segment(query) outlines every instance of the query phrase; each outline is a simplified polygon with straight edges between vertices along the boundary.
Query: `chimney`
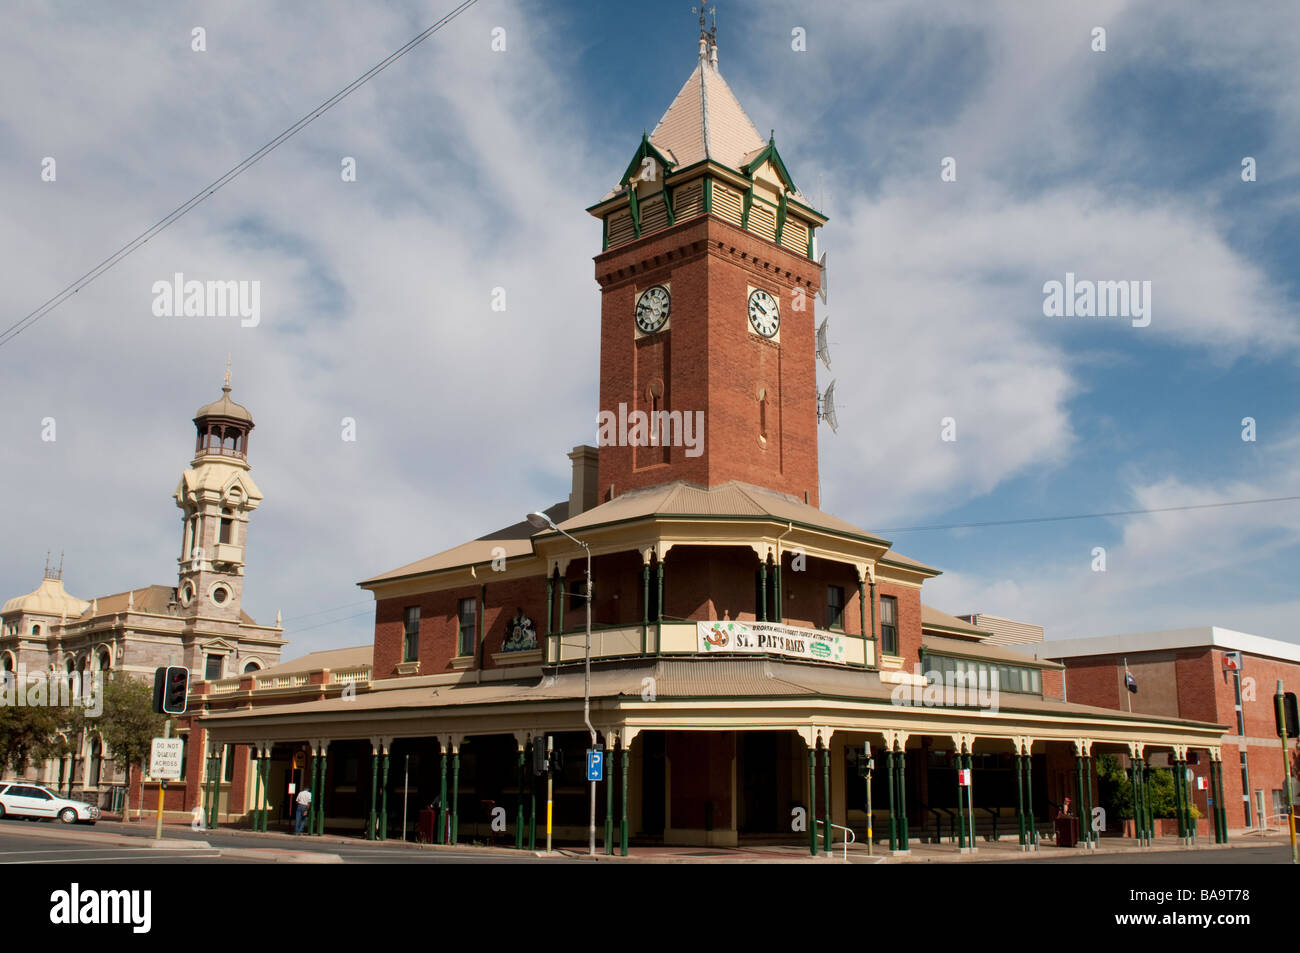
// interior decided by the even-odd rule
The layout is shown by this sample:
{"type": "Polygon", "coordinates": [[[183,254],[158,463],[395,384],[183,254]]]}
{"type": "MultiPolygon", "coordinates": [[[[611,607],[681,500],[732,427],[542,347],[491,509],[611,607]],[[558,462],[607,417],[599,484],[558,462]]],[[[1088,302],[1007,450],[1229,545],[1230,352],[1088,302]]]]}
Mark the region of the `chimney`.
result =
{"type": "Polygon", "coordinates": [[[594,508],[597,504],[597,468],[598,452],[596,448],[588,445],[578,445],[568,455],[573,464],[572,477],[572,486],[569,502],[568,518],[572,518],[586,511],[594,508]]]}

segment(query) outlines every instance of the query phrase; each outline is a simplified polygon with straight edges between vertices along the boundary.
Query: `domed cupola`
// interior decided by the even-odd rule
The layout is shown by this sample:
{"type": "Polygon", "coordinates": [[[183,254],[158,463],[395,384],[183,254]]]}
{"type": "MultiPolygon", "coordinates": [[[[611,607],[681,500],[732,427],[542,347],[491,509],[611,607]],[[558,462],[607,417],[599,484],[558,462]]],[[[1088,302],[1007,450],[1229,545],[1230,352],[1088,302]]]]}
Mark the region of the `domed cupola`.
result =
{"type": "Polygon", "coordinates": [[[232,457],[246,461],[249,435],[254,426],[253,418],[247,409],[231,399],[230,371],[228,366],[223,386],[221,398],[200,408],[193,419],[196,429],[196,458],[211,456],[232,457]]]}

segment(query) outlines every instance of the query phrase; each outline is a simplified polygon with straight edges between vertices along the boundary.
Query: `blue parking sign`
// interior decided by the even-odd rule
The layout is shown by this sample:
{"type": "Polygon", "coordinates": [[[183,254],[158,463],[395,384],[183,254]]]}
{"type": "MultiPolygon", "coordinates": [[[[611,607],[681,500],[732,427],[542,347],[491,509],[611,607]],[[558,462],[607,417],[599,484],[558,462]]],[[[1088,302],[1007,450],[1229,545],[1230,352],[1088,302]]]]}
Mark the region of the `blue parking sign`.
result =
{"type": "Polygon", "coordinates": [[[590,782],[599,782],[603,781],[603,759],[604,752],[600,749],[589,749],[587,752],[587,780],[590,782]]]}

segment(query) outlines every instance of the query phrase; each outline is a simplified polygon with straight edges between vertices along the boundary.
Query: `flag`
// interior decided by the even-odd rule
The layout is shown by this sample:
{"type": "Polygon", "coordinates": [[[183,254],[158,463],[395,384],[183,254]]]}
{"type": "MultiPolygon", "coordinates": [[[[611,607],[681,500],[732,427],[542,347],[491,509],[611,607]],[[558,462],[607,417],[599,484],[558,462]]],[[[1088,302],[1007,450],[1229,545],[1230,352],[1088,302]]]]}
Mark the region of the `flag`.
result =
{"type": "Polygon", "coordinates": [[[1135,677],[1129,670],[1125,662],[1125,685],[1130,692],[1136,694],[1138,691],[1137,682],[1135,677]]]}

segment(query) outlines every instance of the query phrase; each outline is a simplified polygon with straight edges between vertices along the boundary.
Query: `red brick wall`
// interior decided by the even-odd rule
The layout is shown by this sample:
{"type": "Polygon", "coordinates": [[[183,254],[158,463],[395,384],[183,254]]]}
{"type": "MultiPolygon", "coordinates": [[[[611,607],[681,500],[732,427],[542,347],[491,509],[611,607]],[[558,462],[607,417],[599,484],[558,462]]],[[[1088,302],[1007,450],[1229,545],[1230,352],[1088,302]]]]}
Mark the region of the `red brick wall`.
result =
{"type": "MultiPolygon", "coordinates": [[[[920,662],[922,643],[921,612],[921,589],[883,581],[877,584],[877,599],[883,596],[892,596],[897,598],[899,639],[899,654],[906,662],[905,668],[910,670],[912,664],[920,662]]],[[[877,608],[877,628],[880,623],[879,608],[877,608]]]]}
{"type": "Polygon", "coordinates": [[[1051,670],[1043,669],[1041,673],[1041,683],[1044,699],[1063,699],[1064,682],[1063,672],[1059,670],[1051,670]]]}
{"type": "MultiPolygon", "coordinates": [[[[1230,829],[1245,826],[1239,744],[1237,738],[1233,677],[1222,668],[1223,650],[1206,646],[1192,649],[1127,654],[1129,668],[1138,680],[1139,692],[1130,698],[1120,688],[1124,663],[1120,656],[1093,657],[1067,660],[1069,701],[1125,710],[1131,700],[1133,711],[1166,715],[1229,726],[1222,747],[1224,799],[1230,829]]],[[[1243,666],[1243,717],[1246,737],[1263,741],[1246,748],[1251,797],[1255,789],[1265,791],[1265,811],[1273,813],[1272,792],[1284,785],[1280,746],[1276,741],[1273,700],[1277,678],[1282,678],[1287,686],[1300,685],[1300,664],[1246,655],[1243,666]]],[[[1208,778],[1208,752],[1199,751],[1200,764],[1191,766],[1195,772],[1208,778]]],[[[1195,804],[1204,813],[1208,813],[1207,792],[1195,792],[1195,804]]],[[[1293,747],[1293,771],[1300,772],[1293,747]]]]}
{"type": "MultiPolygon", "coordinates": [[[[480,597],[480,583],[442,591],[378,600],[376,607],[375,647],[373,678],[378,679],[396,676],[395,667],[402,659],[404,609],[417,604],[421,609],[418,653],[421,675],[453,671],[449,662],[456,654],[459,629],[459,599],[480,597]]],[[[481,578],[486,587],[486,610],[482,614],[486,628],[486,651],[479,651],[486,669],[495,667],[490,655],[500,651],[506,634],[506,627],[519,607],[532,619],[540,641],[544,637],[546,616],[546,581],[542,576],[494,582],[486,572],[481,578]]],[[[476,642],[476,650],[483,647],[476,642]]]]}
{"type": "Polygon", "coordinates": [[[630,410],[645,408],[649,381],[663,377],[667,411],[704,412],[705,436],[700,456],[686,456],[686,447],[637,452],[633,447],[601,446],[598,465],[599,500],[605,500],[612,483],[616,494],[680,479],[710,487],[734,480],[769,487],[818,503],[814,299],[820,272],[813,262],[710,216],[703,216],[596,257],[596,277],[602,288],[600,410],[616,413],[621,402],[630,410]],[[636,340],[633,320],[637,296],[649,286],[671,283],[672,309],[668,329],[649,339],[636,340]],[[748,286],[769,290],[780,299],[780,345],[748,331],[748,286]],[[767,445],[759,442],[759,388],[767,393],[767,445]],[[804,287],[804,311],[794,310],[792,289],[804,287]]]}

